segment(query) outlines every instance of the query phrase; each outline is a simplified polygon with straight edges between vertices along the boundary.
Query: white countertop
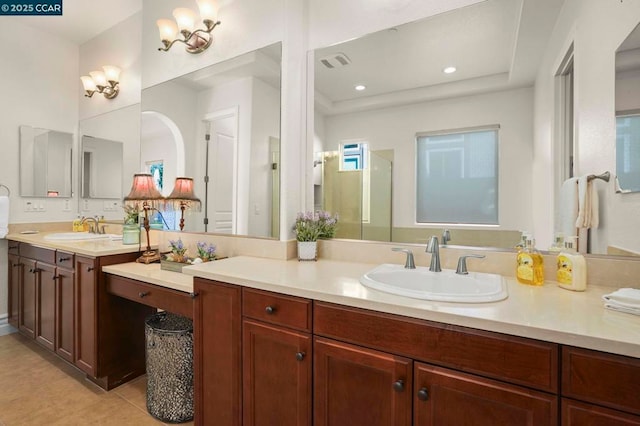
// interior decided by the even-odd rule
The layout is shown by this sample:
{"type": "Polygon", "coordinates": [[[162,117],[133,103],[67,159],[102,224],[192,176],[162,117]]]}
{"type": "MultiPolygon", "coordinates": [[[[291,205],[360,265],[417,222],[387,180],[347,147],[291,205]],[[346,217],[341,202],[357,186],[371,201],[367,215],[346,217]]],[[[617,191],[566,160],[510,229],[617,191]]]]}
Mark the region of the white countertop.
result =
{"type": "MultiPolygon", "coordinates": [[[[320,259],[316,262],[301,262],[239,256],[232,258],[185,267],[183,274],[296,296],[411,317],[486,330],[592,349],[640,358],[640,316],[605,310],[601,296],[610,292],[611,288],[591,286],[584,292],[573,292],[562,289],[552,282],[539,287],[523,285],[507,278],[509,295],[507,300],[492,303],[470,304],[426,301],[388,294],[364,287],[359,281],[360,276],[377,265],[371,264],[332,261],[320,259]]],[[[149,272],[149,279],[154,279],[153,273],[149,272]]]]}
{"type": "Polygon", "coordinates": [[[12,233],[6,236],[6,239],[16,241],[28,243],[40,247],[51,249],[63,250],[87,256],[93,257],[136,252],[147,248],[138,244],[130,245],[124,245],[121,240],[113,241],[109,238],[94,240],[81,240],[75,241],[53,240],[48,240],[44,238],[47,234],[58,233],[56,232],[40,232],[33,234],[12,233]]]}
{"type": "Polygon", "coordinates": [[[193,293],[193,276],[171,271],[161,270],[159,263],[149,264],[145,264],[132,262],[130,263],[116,264],[102,267],[102,271],[108,273],[140,281],[157,285],[168,288],[189,293],[193,293]]]}

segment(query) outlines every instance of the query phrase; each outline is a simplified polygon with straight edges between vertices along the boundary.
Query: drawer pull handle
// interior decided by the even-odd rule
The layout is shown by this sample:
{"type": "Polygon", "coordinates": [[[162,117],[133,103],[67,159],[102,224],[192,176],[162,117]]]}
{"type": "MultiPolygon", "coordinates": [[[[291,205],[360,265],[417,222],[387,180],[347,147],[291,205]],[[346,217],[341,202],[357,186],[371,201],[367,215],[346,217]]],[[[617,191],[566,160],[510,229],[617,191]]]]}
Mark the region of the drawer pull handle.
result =
{"type": "Polygon", "coordinates": [[[52,278],[52,280],[56,280],[60,278],[60,276],[58,275],[53,275],[52,278]]]}
{"type": "Polygon", "coordinates": [[[12,267],[16,267],[23,266],[23,264],[21,263],[16,263],[12,265],[14,266],[12,267]]]}
{"type": "Polygon", "coordinates": [[[400,379],[393,383],[393,389],[397,392],[403,392],[404,390],[404,381],[400,379]]]}
{"type": "Polygon", "coordinates": [[[12,245],[8,246],[9,251],[10,250],[14,250],[19,248],[19,246],[17,245],[10,246],[12,245]]]}
{"type": "Polygon", "coordinates": [[[306,355],[306,353],[304,352],[300,352],[296,353],[296,360],[299,361],[303,361],[306,355]]]}
{"type": "Polygon", "coordinates": [[[200,294],[196,292],[192,292],[188,294],[190,295],[189,296],[193,299],[194,299],[200,294]]]}
{"type": "Polygon", "coordinates": [[[428,389],[426,387],[422,387],[417,393],[418,399],[422,401],[427,401],[429,397],[428,389]]]}
{"type": "Polygon", "coordinates": [[[71,258],[69,257],[62,257],[58,259],[59,262],[63,262],[71,260],[71,258]]]}
{"type": "Polygon", "coordinates": [[[274,314],[276,312],[276,308],[272,306],[268,306],[265,308],[265,312],[270,315],[274,314]]]}
{"type": "Polygon", "coordinates": [[[149,295],[149,292],[147,291],[143,292],[140,292],[139,295],[140,298],[144,298],[144,297],[149,295]]]}
{"type": "Polygon", "coordinates": [[[94,270],[96,268],[92,267],[87,267],[87,272],[90,272],[94,270]]]}
{"type": "Polygon", "coordinates": [[[39,272],[42,270],[38,268],[32,268],[28,270],[30,271],[28,272],[34,273],[34,274],[39,272]]]}

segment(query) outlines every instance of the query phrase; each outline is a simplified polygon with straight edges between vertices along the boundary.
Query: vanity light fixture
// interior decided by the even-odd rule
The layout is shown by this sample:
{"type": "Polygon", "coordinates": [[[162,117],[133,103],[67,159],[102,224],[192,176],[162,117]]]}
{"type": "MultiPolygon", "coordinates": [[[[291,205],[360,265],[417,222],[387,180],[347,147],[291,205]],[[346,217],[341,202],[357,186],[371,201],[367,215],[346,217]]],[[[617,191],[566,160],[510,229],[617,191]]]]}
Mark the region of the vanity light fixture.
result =
{"type": "Polygon", "coordinates": [[[85,92],[85,96],[91,98],[95,92],[102,94],[108,99],[113,99],[119,94],[119,76],[121,71],[119,67],[106,65],[102,67],[104,71],[91,71],[88,76],[80,76],[85,92]]]}
{"type": "Polygon", "coordinates": [[[195,54],[200,53],[207,49],[212,44],[213,38],[211,32],[221,22],[216,20],[215,0],[196,0],[200,11],[200,16],[205,27],[196,29],[196,13],[187,8],[178,8],[174,9],[173,14],[175,21],[168,19],[161,19],[157,20],[161,40],[164,46],[157,49],[161,51],[167,51],[177,42],[185,44],[187,52],[195,54]],[[177,38],[179,32],[182,38],[177,38]]]}
{"type": "Polygon", "coordinates": [[[174,191],[166,198],[170,205],[172,207],[176,210],[181,210],[180,231],[182,231],[184,227],[184,211],[188,208],[194,208],[198,211],[200,211],[201,205],[201,200],[194,195],[194,182],[192,178],[184,177],[177,177],[175,181],[174,191]]]}
{"type": "Polygon", "coordinates": [[[448,66],[443,69],[443,72],[446,74],[451,74],[457,71],[456,67],[452,66],[448,66]]]}
{"type": "Polygon", "coordinates": [[[135,174],[131,190],[129,194],[124,198],[123,202],[124,206],[131,206],[139,209],[141,204],[145,214],[143,225],[145,229],[147,245],[146,249],[136,262],[148,264],[159,261],[162,258],[158,251],[152,250],[150,246],[149,231],[150,227],[149,220],[149,210],[156,209],[164,205],[165,199],[157,189],[155,183],[151,174],[135,174]]]}

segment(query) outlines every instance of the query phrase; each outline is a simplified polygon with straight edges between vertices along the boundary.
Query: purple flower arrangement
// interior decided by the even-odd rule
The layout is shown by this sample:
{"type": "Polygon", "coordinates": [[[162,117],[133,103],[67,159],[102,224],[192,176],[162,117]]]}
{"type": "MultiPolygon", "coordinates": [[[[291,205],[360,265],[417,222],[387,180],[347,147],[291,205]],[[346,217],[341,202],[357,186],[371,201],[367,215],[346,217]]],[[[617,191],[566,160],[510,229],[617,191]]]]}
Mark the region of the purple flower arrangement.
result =
{"type": "Polygon", "coordinates": [[[294,227],[297,241],[305,242],[306,241],[316,241],[321,238],[333,238],[335,235],[338,219],[337,214],[332,216],[329,212],[323,211],[318,211],[314,212],[303,212],[298,213],[294,227]]]}

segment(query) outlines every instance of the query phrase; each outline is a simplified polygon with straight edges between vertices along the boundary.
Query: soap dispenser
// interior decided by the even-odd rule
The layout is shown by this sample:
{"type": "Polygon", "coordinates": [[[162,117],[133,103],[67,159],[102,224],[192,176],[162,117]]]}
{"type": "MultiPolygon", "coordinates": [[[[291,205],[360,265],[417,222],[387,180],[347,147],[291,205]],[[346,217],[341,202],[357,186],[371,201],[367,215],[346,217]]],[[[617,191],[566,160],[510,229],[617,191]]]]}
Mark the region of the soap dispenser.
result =
{"type": "Polygon", "coordinates": [[[586,291],[586,262],[584,256],[576,251],[576,247],[577,237],[573,236],[566,238],[564,243],[565,247],[563,251],[557,256],[557,279],[558,285],[562,288],[574,291],[586,291]]]}
{"type": "Polygon", "coordinates": [[[523,240],[524,247],[517,253],[517,260],[516,277],[518,282],[523,284],[539,286],[542,286],[544,282],[543,256],[535,249],[535,241],[529,236],[525,236],[523,240]]]}

